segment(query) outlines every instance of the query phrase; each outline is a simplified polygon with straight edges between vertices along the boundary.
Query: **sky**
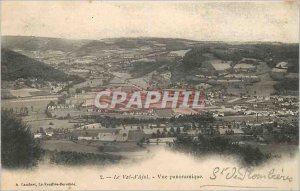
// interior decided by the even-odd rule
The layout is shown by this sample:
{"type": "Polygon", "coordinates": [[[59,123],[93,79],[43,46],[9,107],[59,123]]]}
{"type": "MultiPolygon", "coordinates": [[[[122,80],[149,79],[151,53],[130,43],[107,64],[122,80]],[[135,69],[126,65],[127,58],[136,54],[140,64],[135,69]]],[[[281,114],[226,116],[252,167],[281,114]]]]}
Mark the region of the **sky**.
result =
{"type": "Polygon", "coordinates": [[[220,2],[192,1],[143,2],[129,1],[124,2],[112,1],[108,2],[98,1],[45,1],[41,2],[35,1],[1,1],[1,35],[8,35],[38,36],[51,37],[85,39],[97,39],[121,37],[155,37],[178,38],[207,41],[265,41],[288,42],[299,42],[299,6],[297,1],[246,2],[240,1],[233,2],[227,1],[220,2]]]}

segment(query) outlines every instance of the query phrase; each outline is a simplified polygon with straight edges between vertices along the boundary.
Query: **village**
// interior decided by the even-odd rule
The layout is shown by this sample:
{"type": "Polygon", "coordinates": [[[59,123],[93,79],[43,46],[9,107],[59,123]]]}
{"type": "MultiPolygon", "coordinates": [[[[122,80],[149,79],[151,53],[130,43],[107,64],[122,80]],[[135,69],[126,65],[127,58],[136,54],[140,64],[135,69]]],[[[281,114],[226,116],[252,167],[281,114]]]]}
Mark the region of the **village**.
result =
{"type": "MultiPolygon", "coordinates": [[[[100,148],[101,153],[109,148],[108,144],[118,144],[115,146],[121,148],[125,145],[131,145],[126,151],[133,152],[137,146],[141,149],[149,145],[171,145],[178,137],[183,136],[189,137],[195,140],[200,136],[219,136],[229,138],[241,145],[295,144],[297,140],[299,109],[299,103],[298,90],[288,89],[281,90],[279,84],[285,81],[298,80],[299,76],[293,69],[294,65],[287,60],[275,61],[269,56],[249,56],[235,57],[243,53],[253,54],[254,50],[243,46],[229,45],[225,48],[219,48],[216,44],[200,45],[195,41],[179,40],[180,48],[174,48],[166,43],[153,39],[138,39],[144,45],[136,45],[136,39],[125,39],[119,40],[106,39],[99,41],[87,42],[84,48],[67,52],[54,50],[28,50],[15,47],[14,51],[44,63],[69,75],[79,76],[83,80],[76,83],[72,81],[49,81],[36,78],[19,78],[13,81],[3,81],[2,102],[2,109],[9,109],[29,125],[34,138],[42,143],[43,147],[50,150],[63,149],[65,144],[67,150],[82,152],[90,152],[90,148],[100,148]],[[129,107],[111,108],[98,108],[95,102],[98,93],[103,91],[146,92],[156,91],[177,92],[191,91],[200,92],[199,100],[201,104],[200,108],[174,106],[174,107],[133,108],[129,107]],[[208,123],[199,121],[180,121],[183,117],[190,116],[197,117],[208,113],[214,120],[208,123]],[[202,57],[193,60],[187,61],[194,50],[202,57]],[[190,63],[194,64],[186,68],[190,63]],[[200,63],[201,67],[196,66],[200,63]]],[[[100,152],[96,149],[91,152],[100,152]]]]}

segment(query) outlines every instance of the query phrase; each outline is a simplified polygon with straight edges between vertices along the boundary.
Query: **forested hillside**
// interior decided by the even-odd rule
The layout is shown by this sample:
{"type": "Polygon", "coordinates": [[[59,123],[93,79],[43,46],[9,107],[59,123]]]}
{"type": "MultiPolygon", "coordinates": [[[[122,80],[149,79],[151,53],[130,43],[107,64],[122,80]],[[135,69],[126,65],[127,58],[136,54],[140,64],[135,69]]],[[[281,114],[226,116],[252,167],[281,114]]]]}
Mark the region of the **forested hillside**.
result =
{"type": "Polygon", "coordinates": [[[45,64],[23,55],[12,51],[8,49],[2,48],[1,51],[1,75],[2,80],[15,80],[19,78],[36,78],[49,81],[76,81],[78,82],[83,80],[80,77],[72,75],[68,75],[63,72],[45,64]]]}

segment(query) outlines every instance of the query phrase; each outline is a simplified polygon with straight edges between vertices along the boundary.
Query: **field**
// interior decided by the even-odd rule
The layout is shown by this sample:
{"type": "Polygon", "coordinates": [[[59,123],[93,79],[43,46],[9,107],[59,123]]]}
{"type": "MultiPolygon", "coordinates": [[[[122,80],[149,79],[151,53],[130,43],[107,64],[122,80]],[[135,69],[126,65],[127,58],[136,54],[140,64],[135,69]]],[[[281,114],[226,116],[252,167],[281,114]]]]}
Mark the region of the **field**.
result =
{"type": "Polygon", "coordinates": [[[259,82],[255,83],[254,84],[250,86],[246,86],[246,90],[247,90],[249,94],[260,96],[269,96],[276,91],[275,90],[273,86],[277,83],[277,82],[272,79],[269,74],[270,73],[264,73],[266,74],[258,75],[258,76],[261,80],[259,82]]]}
{"type": "Polygon", "coordinates": [[[51,127],[55,129],[58,128],[66,129],[69,128],[69,129],[74,127],[74,123],[69,123],[69,120],[63,120],[53,119],[37,118],[36,120],[30,121],[25,121],[29,126],[30,124],[31,130],[32,132],[36,132],[35,131],[40,129],[40,127],[45,128],[43,129],[51,127]],[[52,124],[54,125],[50,125],[50,121],[52,124]]]}
{"type": "Polygon", "coordinates": [[[30,88],[24,88],[22,89],[14,90],[10,90],[10,92],[13,96],[18,97],[29,97],[34,95],[35,94],[39,94],[37,93],[41,92],[41,94],[46,93],[43,91],[38,89],[30,88]]]}
{"type": "Polygon", "coordinates": [[[112,72],[113,75],[118,77],[124,80],[131,78],[131,75],[128,73],[114,72],[112,72]]]}
{"type": "Polygon", "coordinates": [[[52,151],[56,150],[59,151],[71,151],[89,153],[100,153],[97,149],[97,147],[89,146],[81,144],[77,144],[71,141],[65,140],[46,140],[48,141],[43,141],[41,145],[43,149],[49,150],[52,151]]]}
{"type": "Polygon", "coordinates": [[[70,108],[72,109],[68,108],[70,109],[59,109],[51,111],[52,115],[58,117],[66,117],[69,113],[71,117],[76,116],[82,115],[85,114],[89,114],[85,112],[87,111],[85,110],[77,110],[70,108]]]}
{"type": "Polygon", "coordinates": [[[20,99],[16,99],[2,100],[1,105],[1,107],[6,108],[11,108],[16,109],[17,107],[18,111],[21,107],[27,107],[31,112],[31,107],[33,107],[33,111],[35,112],[44,113],[45,110],[47,105],[50,101],[55,101],[57,100],[57,96],[50,96],[44,97],[42,96],[37,99],[29,98],[20,99]]]}
{"type": "Polygon", "coordinates": [[[86,81],[75,85],[72,87],[76,89],[77,88],[92,87],[98,87],[103,85],[103,79],[87,79],[86,81]]]}
{"type": "Polygon", "coordinates": [[[149,86],[147,81],[146,81],[144,77],[140,77],[142,78],[138,78],[129,80],[131,84],[133,84],[144,89],[145,89],[149,86]]]}
{"type": "Polygon", "coordinates": [[[173,54],[177,54],[179,56],[183,57],[186,53],[190,51],[192,49],[186,49],[188,50],[184,50],[172,51],[169,53],[173,54]]]}

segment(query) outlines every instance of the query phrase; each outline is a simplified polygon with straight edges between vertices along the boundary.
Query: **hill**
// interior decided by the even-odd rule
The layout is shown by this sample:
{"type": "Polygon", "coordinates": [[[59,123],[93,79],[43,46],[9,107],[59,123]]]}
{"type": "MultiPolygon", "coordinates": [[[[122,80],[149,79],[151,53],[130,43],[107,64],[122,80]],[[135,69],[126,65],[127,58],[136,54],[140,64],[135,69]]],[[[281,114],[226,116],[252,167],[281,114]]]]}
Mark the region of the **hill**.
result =
{"type": "Polygon", "coordinates": [[[203,62],[207,60],[206,54],[210,54],[216,59],[232,61],[237,62],[244,58],[254,58],[259,60],[266,61],[268,65],[272,68],[279,62],[286,62],[290,63],[289,72],[294,72],[298,73],[299,63],[299,44],[286,44],[282,43],[278,44],[270,43],[265,43],[260,43],[254,44],[250,43],[234,45],[235,44],[217,43],[208,43],[196,46],[184,56],[183,61],[183,68],[191,70],[201,67],[203,62]]]}
{"type": "Polygon", "coordinates": [[[5,48],[1,48],[1,80],[15,80],[19,78],[25,78],[23,79],[31,78],[35,78],[42,79],[48,81],[70,81],[79,82],[83,80],[80,77],[72,75],[68,75],[63,72],[45,64],[23,55],[5,48]]]}

